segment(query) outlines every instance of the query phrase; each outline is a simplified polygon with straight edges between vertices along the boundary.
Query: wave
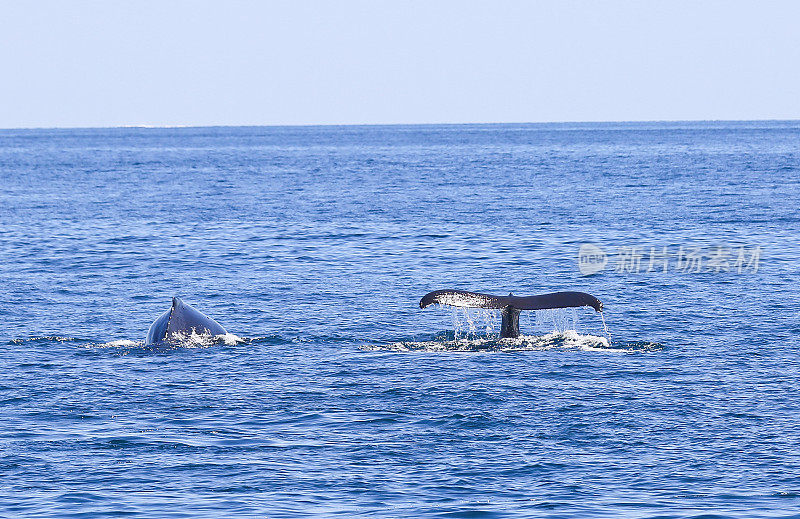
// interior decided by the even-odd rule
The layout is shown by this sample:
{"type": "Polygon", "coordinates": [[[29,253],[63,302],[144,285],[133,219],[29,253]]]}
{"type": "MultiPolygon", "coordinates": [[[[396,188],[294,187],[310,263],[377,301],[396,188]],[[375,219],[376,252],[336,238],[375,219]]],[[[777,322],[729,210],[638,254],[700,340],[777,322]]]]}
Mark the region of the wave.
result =
{"type": "Polygon", "coordinates": [[[91,342],[87,339],[77,338],[68,336],[50,335],[44,336],[35,336],[24,338],[9,339],[8,344],[42,343],[59,342],[61,343],[66,342],[91,342]]]}
{"type": "Polygon", "coordinates": [[[187,348],[204,348],[219,345],[226,345],[230,346],[253,341],[230,333],[220,335],[204,334],[198,334],[192,330],[192,333],[186,334],[175,334],[171,340],[149,345],[146,345],[144,340],[119,339],[101,343],[94,343],[87,346],[93,348],[138,348],[158,350],[164,349],[187,348]]]}
{"type": "Polygon", "coordinates": [[[181,336],[172,341],[146,345],[144,340],[120,339],[104,341],[56,335],[30,337],[10,340],[8,345],[37,344],[71,344],[85,350],[115,350],[124,354],[136,352],[164,352],[181,349],[199,349],[220,346],[253,345],[275,345],[335,343],[346,349],[356,347],[364,351],[422,351],[485,352],[540,351],[553,349],[610,352],[640,352],[664,349],[662,344],[644,341],[626,342],[610,342],[606,337],[589,334],[582,334],[574,330],[552,331],[544,335],[523,335],[517,338],[502,339],[496,336],[479,336],[471,335],[464,337],[451,331],[392,342],[378,342],[364,343],[366,337],[320,336],[299,336],[291,337],[278,334],[248,337],[243,337],[233,334],[215,335],[194,333],[181,336]]]}
{"type": "Polygon", "coordinates": [[[503,352],[522,351],[541,351],[554,349],[625,353],[662,349],[662,345],[657,343],[641,342],[610,343],[606,337],[587,334],[581,334],[574,330],[552,332],[541,336],[531,335],[525,335],[515,338],[484,337],[478,338],[454,338],[450,335],[440,336],[430,340],[410,341],[401,341],[388,344],[367,344],[362,346],[362,350],[373,351],[432,351],[474,352],[491,351],[503,352]]]}
{"type": "Polygon", "coordinates": [[[334,342],[354,341],[340,337],[290,337],[278,334],[254,336],[239,336],[231,333],[216,335],[191,333],[176,336],[173,340],[153,345],[146,345],[144,339],[129,339],[125,338],[109,340],[82,338],[65,335],[45,335],[11,339],[6,343],[10,345],[61,344],[81,347],[87,349],[147,349],[162,350],[180,348],[202,348],[220,345],[231,346],[242,344],[281,344],[315,342],[321,341],[334,342]]]}

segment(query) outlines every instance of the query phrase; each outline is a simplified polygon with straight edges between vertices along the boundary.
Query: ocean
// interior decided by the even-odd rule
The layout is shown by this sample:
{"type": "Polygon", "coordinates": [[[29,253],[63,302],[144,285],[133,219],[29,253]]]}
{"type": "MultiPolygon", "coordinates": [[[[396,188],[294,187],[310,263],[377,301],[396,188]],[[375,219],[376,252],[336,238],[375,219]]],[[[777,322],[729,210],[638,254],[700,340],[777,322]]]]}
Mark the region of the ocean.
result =
{"type": "Polygon", "coordinates": [[[529,517],[752,518],[800,517],[800,121],[372,126],[47,129],[0,130],[0,345],[0,517],[414,517],[481,518],[529,517]],[[418,306],[424,293],[447,288],[523,296],[565,290],[587,291],[604,302],[603,317],[590,308],[522,312],[520,339],[499,339],[497,312],[418,306]],[[175,295],[224,325],[230,335],[153,348],[143,342],[150,324],[169,307],[175,295]]]}

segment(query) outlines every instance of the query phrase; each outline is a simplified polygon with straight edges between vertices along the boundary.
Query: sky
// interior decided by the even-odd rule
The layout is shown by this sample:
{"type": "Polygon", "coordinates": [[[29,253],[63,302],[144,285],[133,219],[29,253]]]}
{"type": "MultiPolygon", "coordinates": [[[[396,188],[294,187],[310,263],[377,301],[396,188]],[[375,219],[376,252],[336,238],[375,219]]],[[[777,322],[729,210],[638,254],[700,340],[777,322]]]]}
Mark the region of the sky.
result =
{"type": "Polygon", "coordinates": [[[0,128],[59,127],[357,124],[669,120],[800,119],[800,1],[589,1],[415,1],[241,1],[165,0],[73,1],[7,0],[0,3],[0,128]]]}

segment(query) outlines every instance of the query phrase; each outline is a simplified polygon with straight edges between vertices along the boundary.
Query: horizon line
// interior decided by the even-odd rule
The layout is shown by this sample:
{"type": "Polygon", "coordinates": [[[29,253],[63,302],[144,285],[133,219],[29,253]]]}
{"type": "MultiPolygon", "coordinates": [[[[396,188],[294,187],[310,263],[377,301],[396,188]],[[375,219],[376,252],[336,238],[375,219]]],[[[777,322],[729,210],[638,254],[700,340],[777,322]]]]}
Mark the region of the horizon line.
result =
{"type": "Polygon", "coordinates": [[[0,127],[0,131],[25,130],[59,130],[122,129],[189,129],[212,128],[301,128],[324,127],[376,127],[399,126],[458,126],[513,125],[545,125],[568,124],[610,124],[633,123],[736,123],[759,122],[800,122],[800,118],[781,119],[769,118],[762,119],[661,119],[605,120],[568,120],[562,121],[484,122],[388,123],[310,123],[288,124],[166,124],[162,125],[154,124],[129,124],[109,126],[24,126],[0,127]]]}

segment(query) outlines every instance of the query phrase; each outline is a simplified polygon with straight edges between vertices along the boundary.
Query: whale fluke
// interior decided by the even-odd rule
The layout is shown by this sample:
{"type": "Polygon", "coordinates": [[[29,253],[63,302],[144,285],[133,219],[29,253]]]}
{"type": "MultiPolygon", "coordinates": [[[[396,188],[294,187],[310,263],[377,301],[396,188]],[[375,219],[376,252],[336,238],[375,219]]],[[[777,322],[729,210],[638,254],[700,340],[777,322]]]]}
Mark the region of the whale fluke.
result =
{"type": "Polygon", "coordinates": [[[588,306],[593,308],[598,312],[602,312],[603,306],[602,302],[595,297],[587,293],[566,291],[525,297],[520,297],[509,294],[508,296],[498,296],[467,291],[446,289],[433,291],[427,294],[421,299],[419,305],[421,309],[434,304],[440,304],[457,307],[495,309],[501,310],[502,319],[501,330],[501,338],[519,337],[519,311],[524,310],[537,310],[588,306]]]}
{"type": "Polygon", "coordinates": [[[179,337],[188,335],[193,332],[199,335],[224,335],[228,332],[216,321],[200,312],[177,297],[172,297],[172,307],[153,322],[147,334],[146,345],[173,340],[179,337]]]}

